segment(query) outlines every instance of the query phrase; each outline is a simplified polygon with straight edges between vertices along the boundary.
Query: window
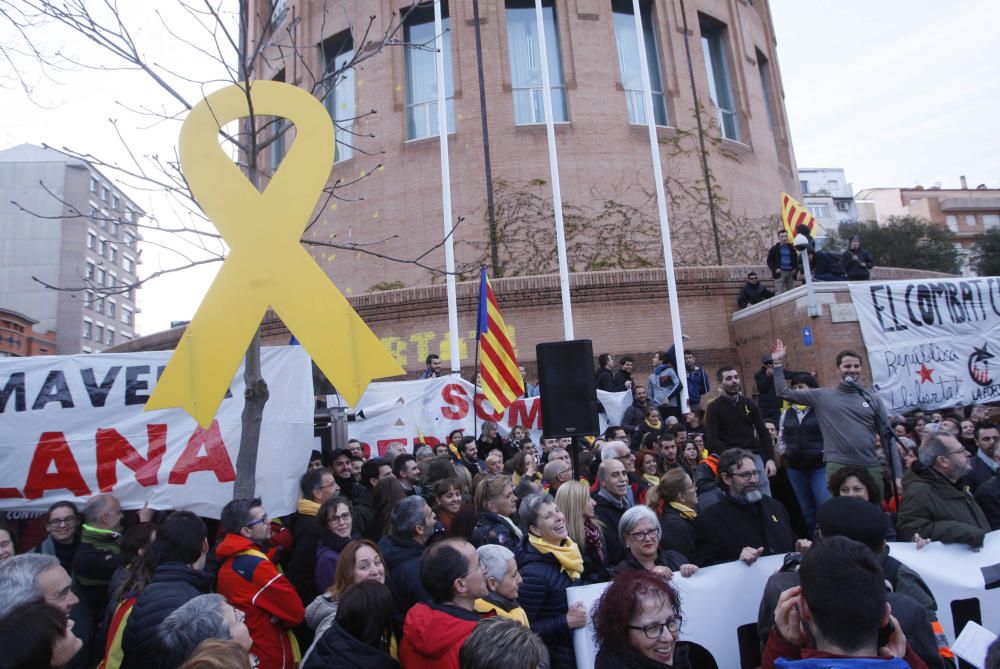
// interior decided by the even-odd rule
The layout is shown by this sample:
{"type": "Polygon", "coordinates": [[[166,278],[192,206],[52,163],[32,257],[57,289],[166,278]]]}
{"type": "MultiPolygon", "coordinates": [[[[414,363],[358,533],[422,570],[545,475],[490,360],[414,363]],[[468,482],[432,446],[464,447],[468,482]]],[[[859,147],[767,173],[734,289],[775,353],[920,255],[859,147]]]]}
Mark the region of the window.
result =
{"type": "Polygon", "coordinates": [[[975,215],[966,215],[965,218],[966,226],[971,228],[975,228],[977,224],[975,215]]]}
{"type": "Polygon", "coordinates": [[[126,208],[123,217],[125,221],[129,223],[134,223],[135,213],[131,208],[126,208]]]}
{"type": "MultiPolygon", "coordinates": [[[[416,7],[407,13],[404,19],[404,40],[409,46],[405,52],[407,109],[407,139],[418,139],[438,134],[438,90],[435,59],[435,37],[433,8],[430,4],[416,7]]],[[[454,112],[454,83],[452,65],[451,42],[447,3],[441,1],[445,91],[448,132],[454,132],[455,123],[454,112]]]]}
{"type": "Polygon", "coordinates": [[[775,127],[773,100],[773,96],[769,63],[763,53],[757,50],[756,53],[757,66],[761,84],[763,98],[767,115],[769,128],[773,131],[775,127]]]}
{"type": "Polygon", "coordinates": [[[103,202],[108,203],[110,199],[110,191],[108,185],[104,184],[101,189],[101,198],[103,202]]]}
{"type": "Polygon", "coordinates": [[[817,218],[824,218],[829,216],[829,207],[825,203],[820,205],[807,205],[807,208],[812,215],[817,218]]]}
{"type": "Polygon", "coordinates": [[[809,185],[807,180],[800,180],[800,189],[803,195],[809,193],[809,185]]]}
{"type": "Polygon", "coordinates": [[[130,248],[135,249],[136,245],[136,239],[134,235],[130,232],[126,230],[123,234],[123,242],[126,246],[130,248]]]}
{"type": "Polygon", "coordinates": [[[111,220],[110,233],[113,237],[117,238],[119,231],[119,224],[117,220],[111,220]]]}
{"type": "MultiPolygon", "coordinates": [[[[531,0],[508,0],[506,6],[507,31],[513,93],[515,123],[520,125],[544,123],[543,91],[540,50],[534,4],[531,0]]],[[[543,0],[543,15],[550,85],[550,98],[554,122],[568,122],[568,117],[559,43],[554,8],[551,0],[543,0]]]]}
{"type": "Polygon", "coordinates": [[[118,282],[117,273],[113,272],[109,272],[108,281],[107,285],[112,288],[118,286],[118,282]]]}
{"type": "Polygon", "coordinates": [[[98,285],[102,286],[106,285],[107,278],[107,274],[105,268],[98,268],[97,271],[96,280],[98,285]]]}
{"type": "Polygon", "coordinates": [[[128,325],[134,325],[134,314],[133,310],[129,307],[123,305],[121,312],[121,323],[128,325]]]}
{"type": "Polygon", "coordinates": [[[90,250],[96,250],[97,242],[97,238],[95,233],[88,231],[87,236],[87,248],[90,250]]]}
{"type": "MultiPolygon", "coordinates": [[[[641,66],[639,60],[632,0],[613,0],[613,13],[619,64],[626,100],[629,123],[638,124],[646,124],[641,66]]],[[[644,0],[639,4],[643,30],[644,49],[649,75],[655,121],[657,125],[665,126],[668,122],[663,90],[662,77],[659,65],[658,48],[652,21],[651,0],[644,0]]]]}
{"type": "Polygon", "coordinates": [[[353,68],[344,69],[354,58],[353,41],[349,31],[325,40],[322,46],[326,65],[327,91],[324,103],[335,125],[336,148],[335,162],[349,159],[353,156],[352,136],[353,120],[356,115],[355,94],[355,72],[353,68]]]}
{"type": "Polygon", "coordinates": [[[1000,228],[1000,214],[983,214],[982,217],[983,223],[986,230],[1000,228]]]}
{"type": "Polygon", "coordinates": [[[109,299],[107,303],[107,315],[112,318],[116,318],[116,301],[109,299]]]}
{"type": "Polygon", "coordinates": [[[104,328],[102,324],[97,324],[94,329],[94,340],[100,343],[104,341],[104,328]]]}
{"type": "Polygon", "coordinates": [[[94,301],[94,293],[91,291],[84,291],[84,306],[88,308],[92,308],[94,301]]]}
{"type": "Polygon", "coordinates": [[[136,261],[131,257],[127,255],[123,255],[123,260],[122,265],[125,270],[131,274],[135,274],[136,266],[136,261]]]}
{"type": "Polygon", "coordinates": [[[98,193],[99,187],[99,180],[94,177],[90,177],[90,193],[98,193]]]}
{"type": "Polygon", "coordinates": [[[112,210],[116,212],[119,211],[119,206],[120,200],[117,195],[113,195],[111,200],[111,204],[112,210]]]}
{"type": "Polygon", "coordinates": [[[106,331],[105,342],[108,345],[113,345],[115,342],[115,333],[114,329],[109,326],[106,331]]]}
{"type": "Polygon", "coordinates": [[[949,230],[954,233],[958,233],[958,228],[957,217],[953,215],[946,215],[946,224],[949,230]]]}
{"type": "Polygon", "coordinates": [[[101,239],[99,245],[99,249],[98,253],[103,257],[106,257],[108,252],[108,243],[105,239],[101,239]]]}
{"type": "Polygon", "coordinates": [[[717,108],[719,125],[723,137],[736,141],[740,139],[735,100],[729,70],[726,43],[727,32],[725,26],[705,16],[700,17],[700,28],[711,99],[717,108]]]}
{"type": "Polygon", "coordinates": [[[92,339],[93,335],[93,323],[88,320],[84,320],[83,325],[82,337],[88,340],[92,339]]]}
{"type": "Polygon", "coordinates": [[[88,280],[93,280],[95,276],[95,270],[96,270],[94,262],[86,261],[85,278],[88,280]]]}
{"type": "Polygon", "coordinates": [[[849,202],[845,201],[837,201],[836,206],[837,210],[841,212],[848,212],[850,208],[849,202]]]}
{"type": "Polygon", "coordinates": [[[118,260],[118,256],[119,256],[117,248],[113,245],[109,246],[110,254],[110,260],[113,264],[117,264],[118,260]]]}
{"type": "Polygon", "coordinates": [[[102,315],[104,311],[105,299],[101,294],[96,294],[93,305],[93,309],[102,315]]]}

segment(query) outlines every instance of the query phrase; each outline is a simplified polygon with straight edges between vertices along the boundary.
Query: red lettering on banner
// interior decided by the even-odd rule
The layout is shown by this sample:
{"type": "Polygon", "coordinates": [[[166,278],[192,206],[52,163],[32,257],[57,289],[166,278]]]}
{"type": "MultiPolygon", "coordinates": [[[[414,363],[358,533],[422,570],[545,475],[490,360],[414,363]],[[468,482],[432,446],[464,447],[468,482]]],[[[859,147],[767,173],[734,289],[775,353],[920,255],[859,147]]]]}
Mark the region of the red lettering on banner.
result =
{"type": "Polygon", "coordinates": [[[200,471],[212,471],[220,483],[231,482],[235,480],[235,472],[227,451],[223,442],[217,421],[213,420],[208,429],[197,427],[190,438],[188,443],[168,477],[168,483],[172,484],[185,485],[190,474],[200,471]],[[200,455],[203,447],[205,451],[205,456],[200,455]]]}
{"type": "Polygon", "coordinates": [[[458,384],[448,384],[442,390],[442,398],[449,406],[441,406],[441,411],[444,418],[451,420],[460,420],[464,418],[468,415],[469,411],[468,395],[463,387],[458,384]]]}
{"type": "Polygon", "coordinates": [[[483,405],[486,400],[485,396],[479,393],[478,392],[475,396],[476,415],[482,419],[496,422],[500,421],[503,415],[502,413],[491,413],[487,412],[483,405]]]}
{"type": "Polygon", "coordinates": [[[508,407],[506,414],[508,427],[512,428],[518,424],[528,429],[542,429],[541,403],[538,399],[530,403],[531,407],[530,412],[527,408],[529,402],[524,399],[518,399],[508,407]]]}
{"type": "Polygon", "coordinates": [[[143,458],[127,439],[115,429],[100,428],[96,431],[97,482],[101,492],[110,492],[117,483],[117,465],[119,461],[134,472],[137,482],[146,487],[155,486],[158,482],[158,471],[166,450],[167,424],[147,424],[148,458],[143,458]]]}
{"type": "Polygon", "coordinates": [[[19,499],[23,497],[19,489],[15,488],[5,488],[0,488],[0,499],[19,499]]]}
{"type": "Polygon", "coordinates": [[[39,499],[48,490],[66,489],[79,497],[89,496],[91,492],[82,475],[62,432],[44,432],[41,436],[33,457],[24,489],[24,497],[28,499],[39,499]],[[55,471],[49,474],[49,469],[54,463],[55,471]]]}

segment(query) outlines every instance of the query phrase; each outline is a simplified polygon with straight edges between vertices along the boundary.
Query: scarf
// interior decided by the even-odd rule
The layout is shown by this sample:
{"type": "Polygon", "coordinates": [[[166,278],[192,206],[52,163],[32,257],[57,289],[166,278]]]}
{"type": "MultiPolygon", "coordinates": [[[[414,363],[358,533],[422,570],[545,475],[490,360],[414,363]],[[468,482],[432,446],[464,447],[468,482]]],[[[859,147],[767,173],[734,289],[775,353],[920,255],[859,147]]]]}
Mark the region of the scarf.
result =
{"type": "Polygon", "coordinates": [[[644,480],[650,483],[654,487],[658,486],[660,480],[658,476],[650,474],[643,474],[642,476],[644,480]]]}
{"type": "Polygon", "coordinates": [[[298,499],[297,511],[302,515],[316,517],[321,505],[311,500],[303,498],[298,499]]]}
{"type": "Polygon", "coordinates": [[[603,537],[599,526],[591,519],[584,520],[584,533],[585,545],[592,548],[597,557],[599,562],[603,564],[607,562],[607,557],[603,542],[603,537]]]}
{"type": "Polygon", "coordinates": [[[697,516],[697,511],[679,502],[669,502],[670,506],[681,514],[685,518],[689,520],[694,520],[697,516]]]}
{"type": "Polygon", "coordinates": [[[529,534],[529,541],[540,553],[553,555],[558,561],[562,570],[574,581],[580,579],[583,569],[583,559],[578,545],[568,538],[559,545],[554,545],[535,535],[529,534]]]}
{"type": "Polygon", "coordinates": [[[662,425],[662,421],[651,422],[648,417],[644,421],[645,425],[651,429],[656,430],[661,429],[662,425]]]}
{"type": "Polygon", "coordinates": [[[338,553],[341,553],[351,541],[361,538],[358,533],[352,531],[351,536],[347,537],[343,537],[332,532],[326,528],[322,528],[321,541],[321,545],[328,547],[338,553]]]}

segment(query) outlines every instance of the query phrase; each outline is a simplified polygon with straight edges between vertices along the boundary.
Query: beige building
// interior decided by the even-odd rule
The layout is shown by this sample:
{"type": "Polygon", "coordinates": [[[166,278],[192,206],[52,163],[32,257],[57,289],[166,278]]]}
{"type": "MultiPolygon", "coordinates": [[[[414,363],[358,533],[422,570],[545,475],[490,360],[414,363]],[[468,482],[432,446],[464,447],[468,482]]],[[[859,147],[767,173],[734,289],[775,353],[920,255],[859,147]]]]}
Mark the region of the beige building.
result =
{"type": "Polygon", "coordinates": [[[972,189],[968,188],[965,176],[961,178],[961,189],[943,189],[939,187],[925,188],[919,186],[912,188],[876,188],[861,190],[856,197],[859,216],[862,220],[873,220],[881,223],[891,216],[916,216],[947,228],[956,235],[958,250],[965,259],[976,239],[988,230],[1000,228],[1000,189],[991,189],[981,185],[972,189]]]}
{"type": "MultiPolygon", "coordinates": [[[[688,0],[684,16],[680,0],[642,1],[645,53],[652,76],[675,257],[679,266],[717,265],[716,228],[722,264],[759,263],[774,240],[781,191],[799,194],[769,7],[767,0],[688,0]],[[693,110],[702,107],[700,129],[693,110]]],[[[330,182],[347,184],[305,237],[323,243],[379,243],[369,248],[392,258],[413,259],[435,246],[421,263],[443,269],[444,263],[432,6],[426,3],[408,12],[409,0],[353,0],[324,12],[325,2],[281,0],[266,35],[266,69],[256,72],[259,78],[279,79],[316,91],[338,122],[338,154],[330,182]],[[394,36],[410,46],[389,46],[325,85],[321,78],[365,52],[359,42],[371,16],[370,43],[391,30],[403,10],[404,27],[394,36]],[[305,47],[295,59],[279,48],[294,43],[305,47]]],[[[481,60],[477,48],[472,1],[443,3],[451,176],[457,264],[469,279],[484,261],[493,275],[509,276],[546,274],[556,271],[555,234],[533,1],[479,0],[481,60]],[[481,61],[496,230],[491,234],[479,80],[481,61]],[[491,265],[494,244],[498,263],[491,265]]],[[[574,272],[663,266],[647,130],[639,90],[639,62],[631,0],[545,0],[544,10],[570,268],[574,272]]],[[[417,265],[307,243],[320,265],[348,295],[442,283],[442,276],[417,265]]],[[[270,164],[277,167],[292,134],[272,145],[270,164]]],[[[258,0],[258,16],[268,16],[269,1],[258,0]]]]}

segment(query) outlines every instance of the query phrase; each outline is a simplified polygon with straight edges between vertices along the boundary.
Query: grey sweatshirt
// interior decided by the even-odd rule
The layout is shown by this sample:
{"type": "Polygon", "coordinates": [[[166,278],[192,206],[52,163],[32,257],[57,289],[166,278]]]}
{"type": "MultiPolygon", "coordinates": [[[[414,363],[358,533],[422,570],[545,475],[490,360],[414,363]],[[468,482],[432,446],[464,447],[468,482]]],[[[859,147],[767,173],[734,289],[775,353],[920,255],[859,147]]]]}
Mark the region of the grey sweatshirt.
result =
{"type": "MultiPolygon", "coordinates": [[[[884,407],[879,398],[873,396],[875,403],[874,408],[849,385],[842,382],[833,388],[794,390],[788,387],[783,374],[775,373],[774,378],[776,395],[792,402],[813,407],[823,436],[824,462],[875,468],[880,465],[876,451],[875,439],[877,432],[875,411],[879,412],[884,425],[890,424],[884,407]]],[[[902,465],[896,448],[890,447],[888,451],[892,454],[894,471],[897,477],[902,477],[902,465]]]]}

